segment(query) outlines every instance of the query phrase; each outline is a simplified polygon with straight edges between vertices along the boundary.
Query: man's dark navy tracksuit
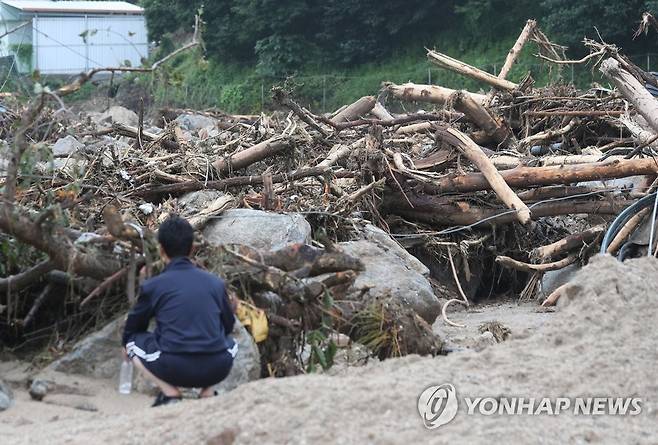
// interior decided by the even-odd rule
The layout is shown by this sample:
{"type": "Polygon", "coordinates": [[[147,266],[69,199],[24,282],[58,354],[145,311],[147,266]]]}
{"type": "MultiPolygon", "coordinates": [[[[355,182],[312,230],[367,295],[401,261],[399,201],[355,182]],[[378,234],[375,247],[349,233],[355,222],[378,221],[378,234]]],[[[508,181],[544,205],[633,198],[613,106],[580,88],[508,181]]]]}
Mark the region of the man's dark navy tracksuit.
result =
{"type": "Polygon", "coordinates": [[[186,257],[178,257],[171,260],[162,273],[145,281],[140,288],[139,299],[128,315],[122,342],[131,357],[137,356],[148,370],[160,379],[174,386],[187,387],[207,387],[219,383],[228,375],[237,351],[237,343],[229,336],[236,322],[228,300],[224,283],[220,278],[197,267],[186,257]],[[154,317],[157,323],[154,332],[147,332],[149,321],[154,317]]]}

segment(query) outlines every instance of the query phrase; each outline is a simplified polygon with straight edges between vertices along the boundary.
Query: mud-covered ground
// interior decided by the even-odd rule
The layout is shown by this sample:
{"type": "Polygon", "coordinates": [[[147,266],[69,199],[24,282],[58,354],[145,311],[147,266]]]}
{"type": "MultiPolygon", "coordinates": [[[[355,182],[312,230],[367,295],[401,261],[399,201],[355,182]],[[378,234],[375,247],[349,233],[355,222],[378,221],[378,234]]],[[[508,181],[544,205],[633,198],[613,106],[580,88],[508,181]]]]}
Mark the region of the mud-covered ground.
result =
{"type": "Polygon", "coordinates": [[[642,259],[621,264],[610,258],[596,258],[577,275],[568,300],[562,301],[555,313],[539,311],[534,306],[507,307],[503,304],[469,313],[452,312],[451,320],[467,324],[460,337],[450,328],[434,327],[451,332],[455,345],[465,345],[477,336],[479,323],[496,319],[512,329],[512,338],[499,344],[452,353],[446,357],[426,358],[411,356],[355,368],[334,376],[313,375],[255,381],[224,396],[204,401],[186,401],[178,405],[152,409],[145,407],[150,401],[142,395],[120,396],[114,392],[114,382],[81,382],[95,386],[86,400],[99,410],[95,412],[28,401],[19,393],[17,405],[0,415],[0,435],[10,443],[105,443],[120,444],[205,443],[209,444],[322,443],[508,443],[656,443],[658,435],[658,382],[656,375],[658,352],[655,343],[655,328],[658,317],[658,261],[642,259]],[[503,397],[507,396],[536,397],[640,397],[642,412],[636,416],[573,415],[569,409],[558,415],[467,415],[463,397],[503,397]],[[428,385],[450,383],[458,390],[459,410],[453,421],[434,430],[426,430],[417,411],[418,396],[428,385]]]}

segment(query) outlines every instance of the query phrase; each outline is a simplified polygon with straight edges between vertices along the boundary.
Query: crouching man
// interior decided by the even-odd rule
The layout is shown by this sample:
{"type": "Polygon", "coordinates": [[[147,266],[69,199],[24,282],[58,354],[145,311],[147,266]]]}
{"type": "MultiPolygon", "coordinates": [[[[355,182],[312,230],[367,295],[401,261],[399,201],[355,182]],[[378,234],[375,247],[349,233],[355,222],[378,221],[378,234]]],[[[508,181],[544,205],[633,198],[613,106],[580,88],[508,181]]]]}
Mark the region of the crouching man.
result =
{"type": "Polygon", "coordinates": [[[161,255],[167,265],[162,273],[145,281],[141,286],[138,301],[128,315],[123,336],[124,351],[138,369],[161,390],[152,406],[157,406],[181,401],[180,387],[191,388],[202,388],[200,397],[208,397],[214,394],[212,387],[228,376],[238,349],[237,343],[230,337],[234,324],[234,315],[224,283],[220,278],[195,266],[189,258],[192,251],[194,232],[190,224],[183,218],[172,216],[160,225],[158,236],[161,255]],[[153,333],[147,330],[151,317],[156,319],[156,327],[153,333]]]}

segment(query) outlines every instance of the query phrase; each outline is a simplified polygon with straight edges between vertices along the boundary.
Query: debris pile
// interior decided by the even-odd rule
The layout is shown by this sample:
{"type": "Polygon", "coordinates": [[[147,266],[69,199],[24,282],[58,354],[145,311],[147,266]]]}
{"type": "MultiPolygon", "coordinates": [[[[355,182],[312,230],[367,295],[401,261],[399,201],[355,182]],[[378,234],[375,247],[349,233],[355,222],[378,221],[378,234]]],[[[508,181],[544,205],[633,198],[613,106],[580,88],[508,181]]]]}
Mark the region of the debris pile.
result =
{"type": "MultiPolygon", "coordinates": [[[[379,96],[367,96],[328,115],[317,115],[299,105],[285,85],[271,91],[281,110],[269,115],[230,115],[214,110],[169,109],[134,112],[115,106],[103,114],[74,116],[57,97],[79,87],[84,78],[53,93],[44,88],[25,106],[15,103],[3,118],[2,131],[11,144],[3,149],[4,193],[0,214],[6,278],[0,280],[0,333],[14,345],[56,332],[51,350],[59,355],[63,343],[99,320],[108,320],[136,299],[139,270],[154,274],[159,267],[154,231],[171,212],[185,215],[200,232],[197,255],[200,265],[223,275],[241,299],[266,315],[269,326],[268,338],[259,344],[264,375],[287,375],[330,366],[337,348],[333,338],[342,333],[380,357],[442,353],[442,343],[430,327],[440,313],[449,324],[448,307],[506,293],[538,299],[542,274],[586,261],[596,251],[611,217],[654,190],[658,168],[653,151],[658,139],[658,104],[644,86],[657,80],[630,62],[612,45],[587,40],[591,55],[580,61],[564,60],[564,49],[550,42],[534,22],[529,20],[497,77],[436,51],[428,50],[429,61],[490,86],[490,92],[454,91],[440,86],[384,83],[379,96]],[[537,44],[541,58],[558,67],[573,63],[593,63],[617,88],[580,91],[565,83],[535,89],[530,74],[516,83],[506,78],[525,43],[537,44]],[[397,114],[401,102],[423,103],[424,111],[397,114]],[[8,259],[21,248],[21,259],[8,259]],[[300,347],[311,349],[301,360],[300,347]]],[[[642,219],[629,222],[606,249],[615,254],[642,219]]]]}

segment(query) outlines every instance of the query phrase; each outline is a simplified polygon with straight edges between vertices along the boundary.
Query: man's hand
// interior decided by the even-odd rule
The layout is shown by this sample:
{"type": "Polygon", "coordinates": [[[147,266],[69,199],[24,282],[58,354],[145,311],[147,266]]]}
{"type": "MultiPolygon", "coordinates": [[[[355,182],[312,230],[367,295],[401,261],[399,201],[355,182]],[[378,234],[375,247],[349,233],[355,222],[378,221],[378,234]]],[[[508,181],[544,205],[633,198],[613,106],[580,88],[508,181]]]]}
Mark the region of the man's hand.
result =
{"type": "Polygon", "coordinates": [[[229,290],[227,290],[227,295],[229,304],[234,314],[235,313],[236,313],[239,302],[239,301],[236,295],[233,291],[229,290]]]}

